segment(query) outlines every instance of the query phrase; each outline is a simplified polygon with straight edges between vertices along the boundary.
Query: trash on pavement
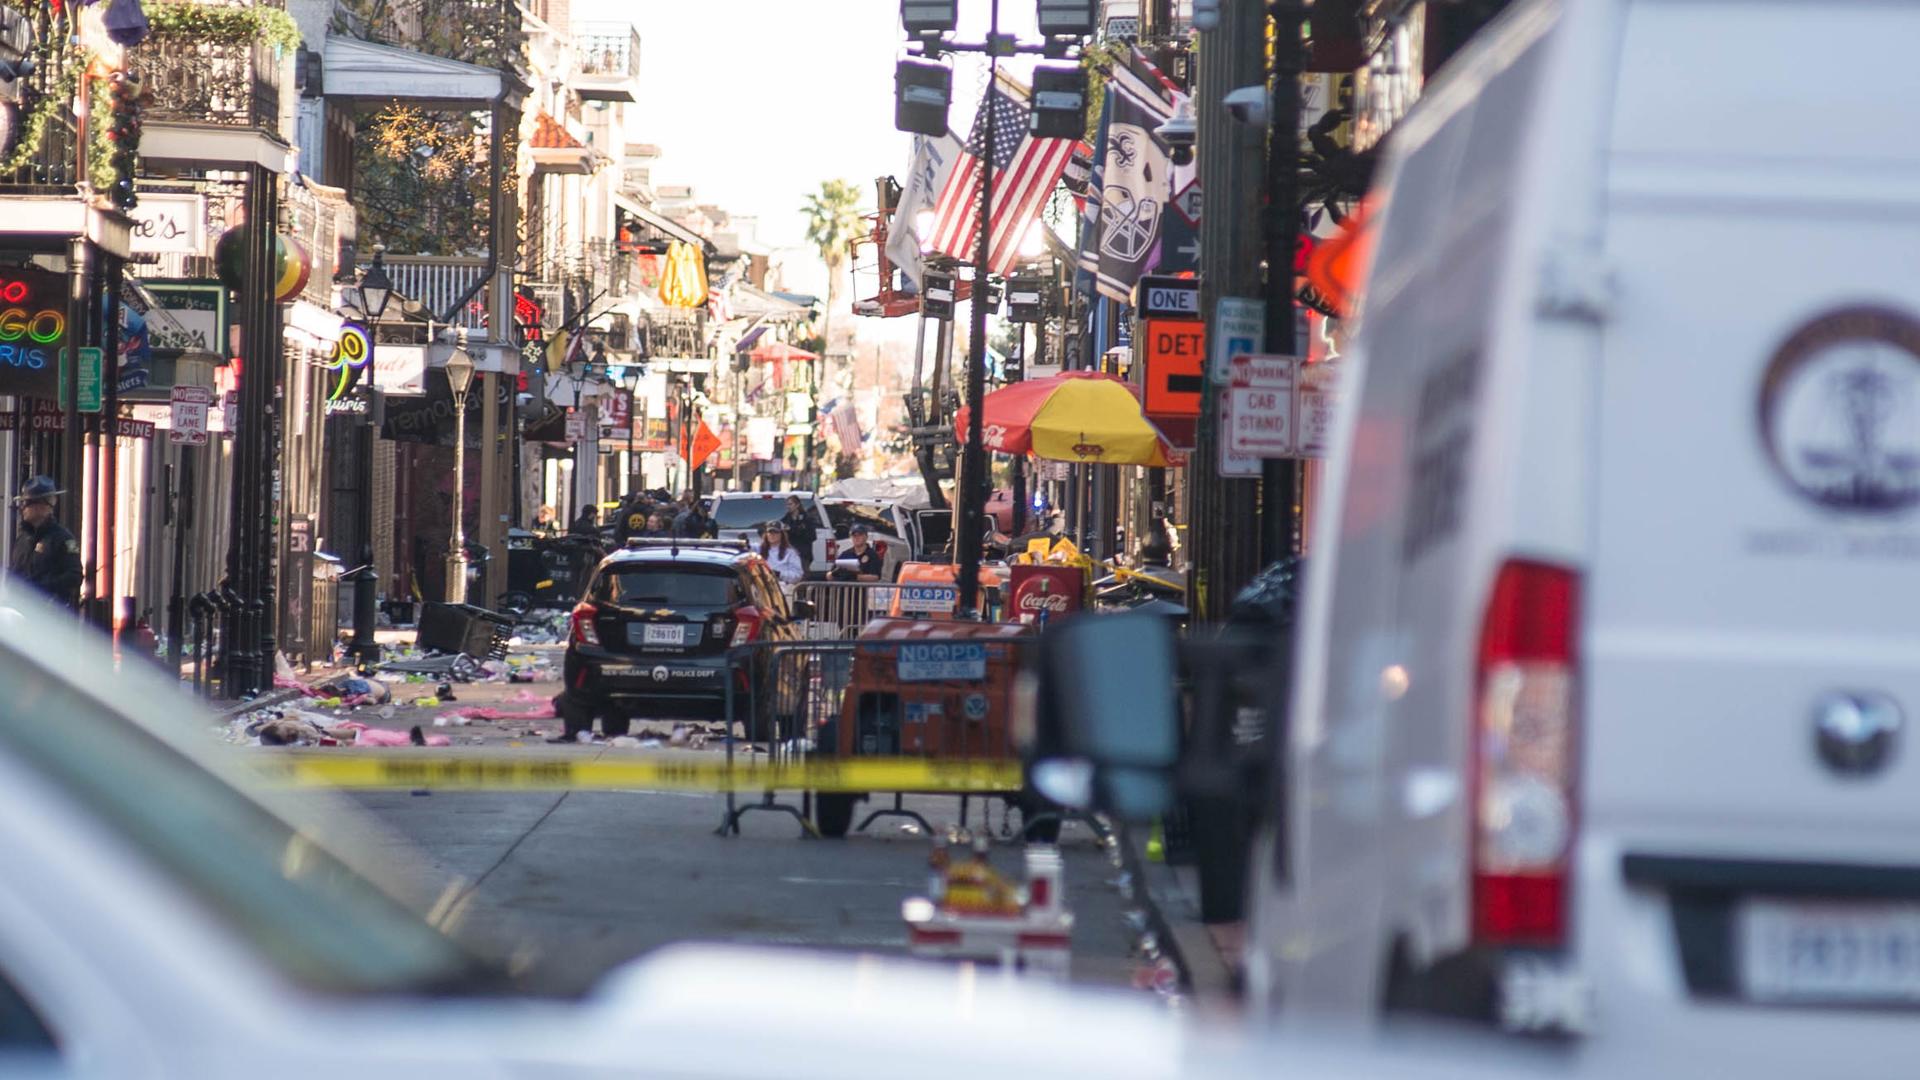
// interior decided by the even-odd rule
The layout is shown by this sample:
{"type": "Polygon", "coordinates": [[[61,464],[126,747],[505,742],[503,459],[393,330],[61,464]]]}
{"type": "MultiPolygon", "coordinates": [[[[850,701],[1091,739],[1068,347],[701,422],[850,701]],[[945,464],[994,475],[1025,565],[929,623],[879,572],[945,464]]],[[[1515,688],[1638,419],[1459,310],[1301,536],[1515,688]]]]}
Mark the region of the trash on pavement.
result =
{"type": "Polygon", "coordinates": [[[479,720],[508,721],[550,719],[557,717],[557,712],[549,699],[544,705],[522,711],[516,711],[488,708],[482,708],[465,710],[464,715],[470,720],[479,720]]]}
{"type": "Polygon", "coordinates": [[[1025,847],[1026,886],[1016,887],[990,865],[990,840],[983,835],[973,839],[971,857],[953,859],[951,848],[965,839],[963,832],[936,839],[930,859],[929,896],[909,898],[902,903],[902,918],[908,924],[910,951],[916,956],[1001,962],[1004,967],[1063,981],[1069,976],[1072,915],[1065,906],[1063,864],[1056,846],[1035,844],[1025,847]]]}
{"type": "Polygon", "coordinates": [[[377,747],[405,747],[419,745],[434,747],[452,746],[451,739],[443,735],[426,736],[416,727],[410,732],[400,732],[376,728],[368,728],[358,732],[355,744],[360,746],[377,747]]]}

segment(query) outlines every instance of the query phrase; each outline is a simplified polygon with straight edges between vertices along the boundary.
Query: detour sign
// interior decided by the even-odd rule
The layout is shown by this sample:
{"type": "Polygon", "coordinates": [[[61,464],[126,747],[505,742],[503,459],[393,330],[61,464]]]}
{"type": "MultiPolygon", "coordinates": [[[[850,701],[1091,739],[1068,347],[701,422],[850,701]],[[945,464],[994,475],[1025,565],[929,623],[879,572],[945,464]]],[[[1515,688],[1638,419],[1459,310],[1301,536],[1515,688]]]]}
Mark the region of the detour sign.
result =
{"type": "Polygon", "coordinates": [[[1149,416],[1197,418],[1201,410],[1206,363],[1205,324],[1199,321],[1150,319],[1143,322],[1144,412],[1149,416]]]}

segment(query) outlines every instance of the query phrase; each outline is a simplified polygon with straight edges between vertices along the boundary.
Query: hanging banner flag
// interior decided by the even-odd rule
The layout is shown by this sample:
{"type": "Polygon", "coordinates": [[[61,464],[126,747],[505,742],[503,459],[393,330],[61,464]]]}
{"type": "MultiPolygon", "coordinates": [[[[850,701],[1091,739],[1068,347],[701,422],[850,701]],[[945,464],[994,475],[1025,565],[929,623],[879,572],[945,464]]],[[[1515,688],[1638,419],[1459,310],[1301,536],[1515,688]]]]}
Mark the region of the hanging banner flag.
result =
{"type": "Polygon", "coordinates": [[[718,436],[704,420],[699,420],[692,439],[690,452],[685,439],[681,440],[680,455],[688,464],[689,470],[698,470],[721,446],[721,441],[718,436]]]}
{"type": "Polygon", "coordinates": [[[1110,73],[1105,155],[1100,172],[1101,189],[1098,204],[1097,287],[1101,295],[1126,304],[1139,277],[1156,260],[1163,219],[1173,194],[1171,157],[1153,131],[1172,116],[1176,107],[1175,96],[1137,53],[1125,62],[1116,62],[1110,73]]]}
{"type": "Polygon", "coordinates": [[[961,141],[950,133],[937,137],[921,135],[914,136],[914,150],[898,204],[888,228],[887,256],[918,288],[924,267],[923,244],[929,239],[920,232],[923,216],[930,229],[936,203],[962,153],[961,141]]]}
{"type": "Polygon", "coordinates": [[[701,251],[693,245],[676,240],[669,248],[658,292],[661,302],[671,307],[692,309],[704,306],[708,301],[710,292],[701,251]]]}

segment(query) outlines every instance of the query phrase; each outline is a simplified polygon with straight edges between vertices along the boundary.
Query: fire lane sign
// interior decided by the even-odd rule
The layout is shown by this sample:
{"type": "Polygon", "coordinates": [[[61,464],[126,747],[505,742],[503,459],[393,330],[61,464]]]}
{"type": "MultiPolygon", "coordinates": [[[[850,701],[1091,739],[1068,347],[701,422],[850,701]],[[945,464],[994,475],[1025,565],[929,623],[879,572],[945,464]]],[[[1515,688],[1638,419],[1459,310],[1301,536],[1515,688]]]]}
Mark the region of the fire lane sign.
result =
{"type": "Polygon", "coordinates": [[[213,399],[213,391],[208,387],[176,386],[170,392],[171,415],[170,419],[169,442],[173,444],[204,445],[209,441],[208,428],[209,409],[213,399]]]}

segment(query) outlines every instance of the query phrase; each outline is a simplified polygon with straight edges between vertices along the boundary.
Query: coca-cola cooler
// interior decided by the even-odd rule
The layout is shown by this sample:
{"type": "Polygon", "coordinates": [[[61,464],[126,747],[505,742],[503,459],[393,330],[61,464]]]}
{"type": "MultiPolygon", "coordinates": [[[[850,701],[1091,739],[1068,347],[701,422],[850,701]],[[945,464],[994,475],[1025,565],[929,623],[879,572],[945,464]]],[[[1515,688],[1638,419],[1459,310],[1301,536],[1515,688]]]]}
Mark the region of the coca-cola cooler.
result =
{"type": "Polygon", "coordinates": [[[1015,565],[1009,567],[1009,602],[1006,608],[1006,622],[1043,623],[1082,610],[1086,589],[1086,578],[1083,570],[1077,567],[1046,565],[1015,565]]]}

